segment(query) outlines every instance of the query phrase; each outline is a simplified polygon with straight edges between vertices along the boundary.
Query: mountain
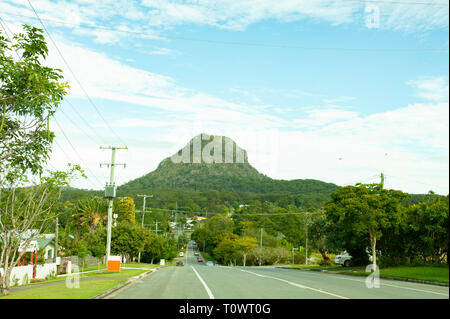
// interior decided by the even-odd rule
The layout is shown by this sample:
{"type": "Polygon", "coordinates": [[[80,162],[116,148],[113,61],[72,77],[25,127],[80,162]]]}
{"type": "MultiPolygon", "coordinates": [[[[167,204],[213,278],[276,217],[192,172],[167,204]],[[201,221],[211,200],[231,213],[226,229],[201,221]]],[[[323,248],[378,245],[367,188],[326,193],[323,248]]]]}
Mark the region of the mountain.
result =
{"type": "Polygon", "coordinates": [[[200,134],[191,139],[184,148],[161,162],[155,170],[143,176],[118,187],[118,192],[125,193],[149,190],[157,188],[180,189],[187,189],[197,191],[210,191],[208,190],[256,193],[315,194],[329,195],[338,187],[334,184],[311,179],[281,180],[276,180],[258,172],[248,161],[247,152],[241,148],[230,138],[223,136],[215,136],[204,134],[200,134]]]}

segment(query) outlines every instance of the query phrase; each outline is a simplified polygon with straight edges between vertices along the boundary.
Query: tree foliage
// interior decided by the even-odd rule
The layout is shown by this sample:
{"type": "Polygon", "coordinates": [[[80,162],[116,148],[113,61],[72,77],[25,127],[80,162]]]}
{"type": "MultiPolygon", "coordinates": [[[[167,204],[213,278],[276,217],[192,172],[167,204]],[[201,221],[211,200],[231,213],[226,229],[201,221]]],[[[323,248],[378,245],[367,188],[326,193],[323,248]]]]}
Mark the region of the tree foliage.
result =
{"type": "Polygon", "coordinates": [[[42,30],[28,25],[23,25],[24,32],[14,35],[12,41],[0,32],[0,108],[1,112],[0,119],[0,172],[11,174],[11,170],[17,170],[21,172],[30,171],[34,174],[42,172],[42,165],[48,158],[54,135],[49,129],[48,124],[49,118],[54,114],[68,87],[67,83],[62,82],[61,70],[50,68],[42,64],[48,54],[48,50],[42,30]],[[19,58],[15,59],[14,54],[18,54],[19,58]]]}

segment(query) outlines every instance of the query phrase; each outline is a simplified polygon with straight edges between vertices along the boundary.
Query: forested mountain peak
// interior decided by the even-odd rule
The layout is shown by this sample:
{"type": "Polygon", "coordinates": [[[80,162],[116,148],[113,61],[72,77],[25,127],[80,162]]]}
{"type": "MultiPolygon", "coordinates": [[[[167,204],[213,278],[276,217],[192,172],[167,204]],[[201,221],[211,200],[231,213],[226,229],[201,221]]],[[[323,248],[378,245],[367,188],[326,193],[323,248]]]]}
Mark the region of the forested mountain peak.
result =
{"type": "Polygon", "coordinates": [[[119,190],[125,192],[158,188],[179,188],[200,191],[216,190],[221,191],[235,191],[255,193],[305,193],[310,194],[316,192],[328,195],[336,189],[336,185],[315,180],[276,180],[258,172],[248,161],[248,156],[246,151],[238,146],[236,142],[225,136],[210,135],[203,133],[194,137],[180,150],[171,156],[163,160],[154,171],[120,186],[119,190]]]}

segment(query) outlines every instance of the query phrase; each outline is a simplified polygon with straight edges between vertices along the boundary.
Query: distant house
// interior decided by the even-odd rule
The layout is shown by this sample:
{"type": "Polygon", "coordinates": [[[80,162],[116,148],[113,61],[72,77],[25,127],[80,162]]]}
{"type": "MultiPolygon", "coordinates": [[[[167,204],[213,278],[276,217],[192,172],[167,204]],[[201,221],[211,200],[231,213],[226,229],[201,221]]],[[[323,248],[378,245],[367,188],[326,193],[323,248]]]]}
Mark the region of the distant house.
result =
{"type": "Polygon", "coordinates": [[[37,238],[36,241],[38,245],[39,249],[39,250],[44,249],[45,253],[45,260],[52,259],[55,257],[55,238],[47,238],[43,237],[45,238],[37,238]]]}
{"type": "MultiPolygon", "coordinates": [[[[36,239],[30,243],[30,246],[26,248],[24,247],[23,246],[23,250],[29,251],[33,251],[37,248],[39,250],[43,249],[45,253],[44,252],[45,260],[52,260],[52,262],[55,255],[55,234],[40,234],[36,239]]],[[[24,239],[29,238],[29,237],[33,232],[34,234],[34,230],[29,230],[31,231],[26,232],[24,236],[23,235],[24,239]]]]}

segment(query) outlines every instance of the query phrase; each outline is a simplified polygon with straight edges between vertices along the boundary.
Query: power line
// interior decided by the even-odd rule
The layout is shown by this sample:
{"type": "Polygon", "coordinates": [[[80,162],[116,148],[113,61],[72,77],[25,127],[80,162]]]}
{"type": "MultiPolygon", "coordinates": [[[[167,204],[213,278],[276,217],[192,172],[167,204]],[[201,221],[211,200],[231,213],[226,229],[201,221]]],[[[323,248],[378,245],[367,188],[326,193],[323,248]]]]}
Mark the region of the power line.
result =
{"type": "Polygon", "coordinates": [[[78,79],[70,66],[66,60],[53,39],[44,24],[29,0],[27,0],[30,6],[43,27],[43,28],[49,37],[63,61],[69,70],[80,87],[90,103],[91,104],[110,130],[117,138],[120,142],[126,145],[123,141],[108,124],[97,107],[89,96],[79,80],[78,79]]]}
{"type": "MultiPolygon", "coordinates": [[[[13,33],[9,28],[4,20],[0,17],[0,23],[2,27],[3,31],[4,29],[5,34],[10,42],[12,43],[12,40],[9,35],[5,27],[8,29],[12,36],[13,36],[13,33]]],[[[22,58],[17,51],[15,47],[13,47],[13,49],[17,56],[20,62],[22,59],[22,58]]]]}
{"type": "MultiPolygon", "coordinates": [[[[61,113],[77,128],[85,134],[90,140],[94,141],[95,144],[101,145],[103,143],[97,143],[100,141],[98,141],[92,137],[78,125],[76,125],[71,117],[66,114],[62,109],[61,107],[60,109],[61,113]]],[[[74,110],[81,119],[83,118],[74,110]]],[[[72,104],[68,104],[71,105],[73,108],[72,104]]]]}
{"type": "MultiPolygon", "coordinates": [[[[57,125],[72,148],[89,171],[100,184],[101,186],[102,184],[89,168],[83,160],[76,151],[72,144],[59,124],[54,116],[53,116],[57,125]]],[[[6,36],[8,37],[9,41],[13,42],[12,41],[8,34],[8,33],[5,28],[6,27],[12,35],[13,33],[8,27],[6,23],[4,23],[4,21],[0,16],[0,23],[4,31],[6,36]]],[[[67,154],[61,146],[54,139],[54,141],[57,146],[63,153],[65,155],[69,162],[73,162],[72,160],[67,154]]],[[[19,59],[19,61],[22,61],[22,57],[19,54],[15,48],[14,49],[14,50],[19,59]]],[[[57,169],[50,163],[45,163],[47,164],[52,168],[55,170],[57,169]]],[[[63,111],[61,108],[61,112],[67,117],[63,111]]],[[[72,123],[76,126],[73,122],[72,123]]],[[[70,117],[69,120],[71,120],[70,117]]]]}
{"type": "Polygon", "coordinates": [[[367,3],[386,4],[394,4],[413,5],[421,5],[440,6],[449,6],[449,4],[448,3],[440,2],[428,2],[408,1],[393,1],[373,0],[340,0],[343,1],[354,2],[367,3]]]}
{"type": "MultiPolygon", "coordinates": [[[[231,216],[233,216],[262,215],[268,216],[273,215],[283,215],[287,216],[292,215],[299,215],[312,214],[315,212],[299,212],[291,213],[293,212],[287,213],[288,212],[284,213],[235,213],[231,216]]],[[[189,211],[173,209],[167,209],[151,207],[148,207],[148,209],[157,210],[159,210],[171,212],[176,212],[194,214],[201,215],[206,213],[207,214],[222,214],[220,213],[212,212],[208,212],[202,211],[204,212],[193,211],[189,211]]]]}
{"type": "Polygon", "coordinates": [[[352,185],[356,183],[360,183],[372,180],[376,178],[379,178],[379,175],[375,175],[362,179],[355,180],[351,182],[347,183],[342,183],[342,185],[352,185]]]}
{"type": "MultiPolygon", "coordinates": [[[[438,48],[396,49],[358,48],[327,47],[312,47],[293,45],[274,44],[262,43],[248,42],[228,41],[205,39],[164,35],[162,36],[156,36],[160,39],[177,40],[197,42],[220,44],[245,46],[268,47],[275,48],[298,49],[308,50],[329,51],[344,51],[391,52],[420,52],[424,51],[437,52],[448,51],[448,48],[438,48]]],[[[83,23],[77,24],[46,18],[42,20],[59,24],[76,27],[84,28],[110,31],[145,36],[155,37],[155,33],[129,30],[125,30],[83,23]]],[[[26,18],[37,19],[30,16],[15,14],[10,14],[12,15],[26,18]]]]}
{"type": "Polygon", "coordinates": [[[434,187],[436,188],[440,188],[436,185],[434,185],[430,184],[415,180],[407,178],[395,176],[388,174],[384,174],[387,176],[399,179],[403,179],[404,180],[413,182],[421,184],[428,186],[434,187]]]}
{"type": "Polygon", "coordinates": [[[62,132],[65,138],[78,157],[85,166],[86,168],[91,174],[98,182],[101,186],[103,185],[102,183],[97,177],[90,169],[89,167],[84,161],[74,147],[60,125],[59,124],[55,117],[53,116],[54,119],[61,132],[62,132]]]}

